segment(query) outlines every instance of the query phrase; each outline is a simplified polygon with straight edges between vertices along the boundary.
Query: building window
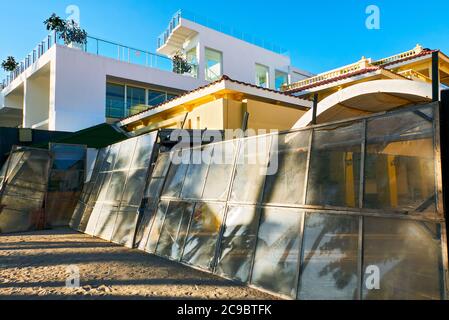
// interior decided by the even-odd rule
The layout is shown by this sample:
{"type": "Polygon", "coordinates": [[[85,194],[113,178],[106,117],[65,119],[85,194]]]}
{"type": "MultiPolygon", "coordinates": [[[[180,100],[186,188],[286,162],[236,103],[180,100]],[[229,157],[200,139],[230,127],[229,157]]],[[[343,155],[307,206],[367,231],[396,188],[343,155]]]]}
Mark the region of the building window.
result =
{"type": "Polygon", "coordinates": [[[205,51],[206,64],[205,71],[206,75],[205,76],[207,81],[214,81],[220,78],[222,74],[222,53],[218,51],[206,48],[205,51]]]}
{"type": "Polygon", "coordinates": [[[269,88],[269,68],[266,66],[258,64],[256,64],[256,85],[262,87],[269,88]]]}
{"type": "Polygon", "coordinates": [[[177,97],[177,95],[172,94],[165,92],[152,90],[148,90],[148,105],[151,106],[156,106],[166,102],[167,101],[171,100],[177,97]]]}
{"type": "Polygon", "coordinates": [[[166,92],[164,92],[149,90],[148,93],[148,105],[151,106],[156,106],[160,104],[165,102],[167,100],[167,96],[166,92]]]}
{"type": "Polygon", "coordinates": [[[107,83],[106,88],[106,117],[113,118],[123,118],[125,115],[125,86],[111,83],[107,83]]]}
{"type": "Polygon", "coordinates": [[[276,70],[275,73],[275,86],[276,90],[281,90],[283,85],[289,84],[288,83],[288,74],[284,72],[276,70]]]}
{"type": "Polygon", "coordinates": [[[145,104],[145,89],[135,87],[127,86],[127,107],[130,108],[139,105],[145,104]]]}
{"type": "Polygon", "coordinates": [[[126,116],[130,116],[134,114],[138,113],[146,109],[145,105],[145,89],[141,88],[126,86],[126,107],[127,111],[126,116]]]}
{"type": "Polygon", "coordinates": [[[164,91],[159,91],[126,85],[122,85],[111,83],[106,83],[106,117],[120,119],[148,109],[148,106],[156,106],[174,98],[178,95],[168,93],[164,91]]]}
{"type": "Polygon", "coordinates": [[[167,100],[165,101],[169,101],[177,97],[178,97],[178,95],[167,93],[167,100]]]}
{"type": "Polygon", "coordinates": [[[187,62],[193,65],[197,65],[197,48],[195,47],[187,51],[186,56],[187,62]]]}
{"type": "Polygon", "coordinates": [[[190,73],[193,77],[197,78],[198,76],[198,67],[197,48],[195,47],[187,51],[186,56],[187,62],[190,64],[191,68],[190,73]]]}

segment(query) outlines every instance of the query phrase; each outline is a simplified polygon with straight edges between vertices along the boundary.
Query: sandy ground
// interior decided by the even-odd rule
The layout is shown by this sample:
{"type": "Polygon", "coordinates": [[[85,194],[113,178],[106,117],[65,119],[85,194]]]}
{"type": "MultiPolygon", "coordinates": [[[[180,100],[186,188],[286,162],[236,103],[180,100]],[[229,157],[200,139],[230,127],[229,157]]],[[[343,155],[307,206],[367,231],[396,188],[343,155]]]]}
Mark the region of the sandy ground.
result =
{"type": "Polygon", "coordinates": [[[69,230],[55,230],[13,235],[0,235],[0,299],[167,299],[241,299],[245,300],[264,299],[274,299],[274,297],[203,272],[138,251],[119,246],[69,230]],[[80,270],[80,288],[66,288],[66,280],[69,275],[67,267],[75,264],[80,270]]]}

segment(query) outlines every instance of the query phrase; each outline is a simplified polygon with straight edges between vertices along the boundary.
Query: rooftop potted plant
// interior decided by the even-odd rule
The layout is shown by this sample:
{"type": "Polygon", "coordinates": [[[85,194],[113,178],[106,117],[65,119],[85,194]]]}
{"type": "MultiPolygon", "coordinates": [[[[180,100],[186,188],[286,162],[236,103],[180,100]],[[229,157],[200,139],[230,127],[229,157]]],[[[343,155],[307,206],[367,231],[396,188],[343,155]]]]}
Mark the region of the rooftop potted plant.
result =
{"type": "Polygon", "coordinates": [[[10,56],[9,56],[2,62],[1,67],[7,72],[12,72],[17,68],[19,64],[16,61],[14,57],[10,56]]]}
{"type": "Polygon", "coordinates": [[[82,30],[74,20],[70,20],[70,21],[66,23],[66,28],[64,33],[62,34],[62,38],[63,38],[66,45],[72,48],[83,49],[87,42],[87,33],[83,28],[82,30]]]}
{"type": "Polygon", "coordinates": [[[65,44],[69,47],[79,49],[83,49],[87,41],[87,32],[83,29],[81,29],[77,23],[73,20],[68,21],[64,20],[58,16],[54,12],[49,18],[43,22],[46,26],[47,30],[57,32],[59,38],[63,39],[65,44]]]}
{"type": "Polygon", "coordinates": [[[173,68],[173,72],[175,73],[182,74],[189,74],[192,70],[192,65],[188,63],[188,62],[184,57],[183,53],[179,51],[172,57],[173,68]]]}

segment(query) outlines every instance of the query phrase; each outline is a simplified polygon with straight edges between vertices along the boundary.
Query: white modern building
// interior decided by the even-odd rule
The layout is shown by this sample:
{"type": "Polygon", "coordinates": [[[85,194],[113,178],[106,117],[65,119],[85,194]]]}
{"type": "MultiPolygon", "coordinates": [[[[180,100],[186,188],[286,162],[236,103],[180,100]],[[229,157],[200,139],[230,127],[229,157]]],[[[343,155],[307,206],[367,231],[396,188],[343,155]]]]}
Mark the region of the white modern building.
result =
{"type": "Polygon", "coordinates": [[[222,75],[227,75],[234,79],[267,88],[278,89],[284,84],[291,83],[312,75],[293,67],[289,56],[276,46],[227,31],[221,27],[212,28],[207,21],[201,24],[198,18],[185,14],[180,11],[170,20],[169,27],[158,40],[158,53],[152,53],[88,36],[87,45],[82,49],[63,45],[56,34],[48,35],[21,63],[17,70],[9,75],[1,84],[0,105],[0,126],[17,127],[64,131],[74,131],[106,122],[112,122],[148,108],[162,103],[176,96],[216,80],[222,75]],[[171,58],[178,52],[182,53],[191,65],[191,71],[183,74],[174,73],[171,58]]]}

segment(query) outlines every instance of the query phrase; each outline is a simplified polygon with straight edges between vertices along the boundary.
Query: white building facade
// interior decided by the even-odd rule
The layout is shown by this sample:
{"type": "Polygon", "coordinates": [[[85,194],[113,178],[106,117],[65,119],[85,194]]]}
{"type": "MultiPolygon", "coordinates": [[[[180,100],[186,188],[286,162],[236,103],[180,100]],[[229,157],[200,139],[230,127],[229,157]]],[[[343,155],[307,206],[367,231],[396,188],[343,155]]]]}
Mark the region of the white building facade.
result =
{"type": "Polygon", "coordinates": [[[89,36],[86,46],[82,49],[61,44],[56,34],[50,35],[35,48],[21,63],[16,71],[10,74],[1,86],[0,103],[0,126],[19,127],[48,130],[67,131],[75,131],[106,122],[113,122],[161,103],[181,94],[216,80],[225,74],[234,79],[256,85],[278,90],[281,86],[307,77],[311,74],[292,67],[290,58],[273,47],[269,48],[251,43],[207,27],[185,17],[179,11],[170,22],[170,26],[158,40],[158,54],[132,48],[89,36]],[[182,53],[191,65],[191,71],[183,74],[174,72],[171,58],[178,52],[182,53]]]}

